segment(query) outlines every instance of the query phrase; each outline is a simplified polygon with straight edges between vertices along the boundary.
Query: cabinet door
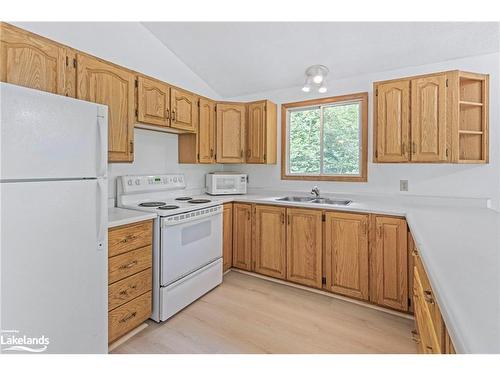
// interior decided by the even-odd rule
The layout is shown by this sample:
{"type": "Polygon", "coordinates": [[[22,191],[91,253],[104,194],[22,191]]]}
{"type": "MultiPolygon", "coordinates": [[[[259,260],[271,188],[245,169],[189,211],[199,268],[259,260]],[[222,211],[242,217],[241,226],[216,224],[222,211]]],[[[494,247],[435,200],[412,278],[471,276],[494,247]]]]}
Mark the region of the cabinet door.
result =
{"type": "Polygon", "coordinates": [[[252,267],[251,244],[252,246],[252,228],[251,213],[252,207],[250,204],[234,203],[233,208],[233,267],[251,271],[252,267]]]}
{"type": "Polygon", "coordinates": [[[232,203],[224,204],[223,211],[223,270],[225,271],[232,267],[233,258],[233,212],[232,203]]]}
{"type": "Polygon", "coordinates": [[[326,212],[325,231],[326,279],[326,288],[333,292],[361,299],[367,300],[369,295],[368,290],[369,265],[368,242],[368,215],[360,214],[354,214],[335,212],[326,212]]]}
{"type": "Polygon", "coordinates": [[[266,205],[259,205],[255,207],[254,223],[255,221],[255,238],[253,251],[254,267],[255,272],[282,279],[286,278],[286,228],[285,221],[286,209],[282,207],[278,207],[266,205]]]}
{"type": "Polygon", "coordinates": [[[257,103],[250,103],[248,106],[248,113],[247,136],[246,135],[247,143],[246,163],[264,163],[265,161],[266,128],[266,102],[259,102],[257,103]]]}
{"type": "Polygon", "coordinates": [[[409,161],[409,156],[410,140],[409,136],[410,124],[410,80],[392,82],[384,84],[379,84],[376,89],[376,156],[377,162],[405,162],[409,161]]]}
{"type": "Polygon", "coordinates": [[[322,212],[318,210],[287,208],[287,280],[312,287],[321,288],[322,284],[322,212]]]}
{"type": "Polygon", "coordinates": [[[446,74],[414,79],[411,82],[411,121],[412,153],[411,157],[412,161],[425,162],[446,161],[446,155],[446,74]]]}
{"type": "Polygon", "coordinates": [[[159,81],[140,76],[138,78],[137,113],[138,121],[142,123],[163,126],[169,126],[170,86],[159,81]]]}
{"type": "Polygon", "coordinates": [[[74,66],[75,51],[44,38],[9,25],[2,22],[0,26],[0,81],[27,87],[56,94],[75,97],[75,90],[76,72],[74,66]]]}
{"type": "Polygon", "coordinates": [[[405,219],[381,216],[374,216],[374,222],[372,227],[374,231],[374,236],[370,256],[370,300],[375,303],[392,308],[404,311],[408,311],[408,307],[407,242],[407,225],[405,219]]]}
{"type": "Polygon", "coordinates": [[[217,163],[240,163],[244,162],[245,124],[245,105],[233,104],[219,104],[216,105],[217,119],[217,163]]]}
{"type": "Polygon", "coordinates": [[[116,162],[133,161],[133,151],[134,99],[135,74],[128,70],[92,57],[87,55],[77,54],[77,97],[80,99],[106,105],[108,106],[108,162],[116,162]]]}
{"type": "Polygon", "coordinates": [[[171,110],[171,127],[192,132],[196,132],[197,118],[197,111],[198,107],[197,98],[194,94],[175,88],[171,88],[171,102],[170,106],[171,110]]]}
{"type": "Polygon", "coordinates": [[[198,138],[198,155],[199,153],[198,161],[201,163],[213,163],[215,160],[215,109],[215,104],[213,101],[201,98],[199,102],[199,115],[198,138]]]}

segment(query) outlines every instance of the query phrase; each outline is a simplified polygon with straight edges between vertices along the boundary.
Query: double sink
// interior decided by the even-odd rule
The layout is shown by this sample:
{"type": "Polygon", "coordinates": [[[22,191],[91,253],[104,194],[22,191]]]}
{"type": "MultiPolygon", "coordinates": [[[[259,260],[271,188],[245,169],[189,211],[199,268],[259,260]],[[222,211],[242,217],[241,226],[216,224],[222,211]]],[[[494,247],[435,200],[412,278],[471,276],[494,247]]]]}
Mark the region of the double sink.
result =
{"type": "Polygon", "coordinates": [[[353,202],[350,200],[335,199],[316,197],[293,196],[285,196],[287,197],[277,198],[276,201],[293,202],[305,203],[322,204],[342,206],[348,206],[353,202]]]}

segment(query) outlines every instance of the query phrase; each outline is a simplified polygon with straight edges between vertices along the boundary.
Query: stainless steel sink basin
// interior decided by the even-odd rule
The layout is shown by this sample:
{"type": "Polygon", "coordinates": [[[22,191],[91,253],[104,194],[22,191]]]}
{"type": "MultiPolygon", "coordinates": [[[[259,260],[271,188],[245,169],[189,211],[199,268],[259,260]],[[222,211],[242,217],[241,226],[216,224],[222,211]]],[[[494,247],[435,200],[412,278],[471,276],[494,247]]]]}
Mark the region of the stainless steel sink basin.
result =
{"type": "Polygon", "coordinates": [[[313,198],[313,200],[309,201],[309,203],[326,204],[330,205],[334,205],[347,206],[352,203],[352,200],[331,199],[327,198],[313,198]]]}
{"type": "Polygon", "coordinates": [[[279,198],[275,199],[279,201],[300,202],[309,202],[316,198],[311,197],[295,196],[286,196],[288,197],[279,198]]]}
{"type": "Polygon", "coordinates": [[[323,198],[306,197],[300,196],[286,196],[288,197],[276,198],[277,201],[295,202],[310,203],[321,204],[334,205],[343,206],[347,206],[353,202],[350,200],[323,198]]]}

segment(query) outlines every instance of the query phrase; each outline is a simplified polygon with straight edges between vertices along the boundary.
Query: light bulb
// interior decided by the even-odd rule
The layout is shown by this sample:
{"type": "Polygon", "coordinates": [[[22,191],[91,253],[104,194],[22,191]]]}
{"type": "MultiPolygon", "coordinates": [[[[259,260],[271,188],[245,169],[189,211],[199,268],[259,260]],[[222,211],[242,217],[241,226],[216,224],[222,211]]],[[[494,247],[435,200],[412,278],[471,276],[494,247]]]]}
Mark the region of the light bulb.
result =
{"type": "Polygon", "coordinates": [[[323,79],[323,76],[318,74],[313,77],[313,82],[317,84],[318,84],[322,83],[323,79]]]}
{"type": "Polygon", "coordinates": [[[302,87],[302,91],[305,92],[310,92],[311,89],[309,85],[305,85],[302,87]]]}
{"type": "Polygon", "coordinates": [[[323,85],[320,87],[319,86],[318,92],[321,93],[326,93],[327,91],[327,87],[323,85]]]}

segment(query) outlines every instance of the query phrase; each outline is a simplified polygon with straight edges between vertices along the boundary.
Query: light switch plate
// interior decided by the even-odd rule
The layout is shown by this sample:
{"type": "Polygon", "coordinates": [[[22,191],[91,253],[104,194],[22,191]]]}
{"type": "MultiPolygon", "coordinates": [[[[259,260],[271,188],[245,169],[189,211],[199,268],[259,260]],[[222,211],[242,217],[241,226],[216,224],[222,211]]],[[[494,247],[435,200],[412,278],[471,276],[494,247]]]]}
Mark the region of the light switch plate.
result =
{"type": "Polygon", "coordinates": [[[400,180],[400,191],[408,191],[408,180],[400,180]]]}

